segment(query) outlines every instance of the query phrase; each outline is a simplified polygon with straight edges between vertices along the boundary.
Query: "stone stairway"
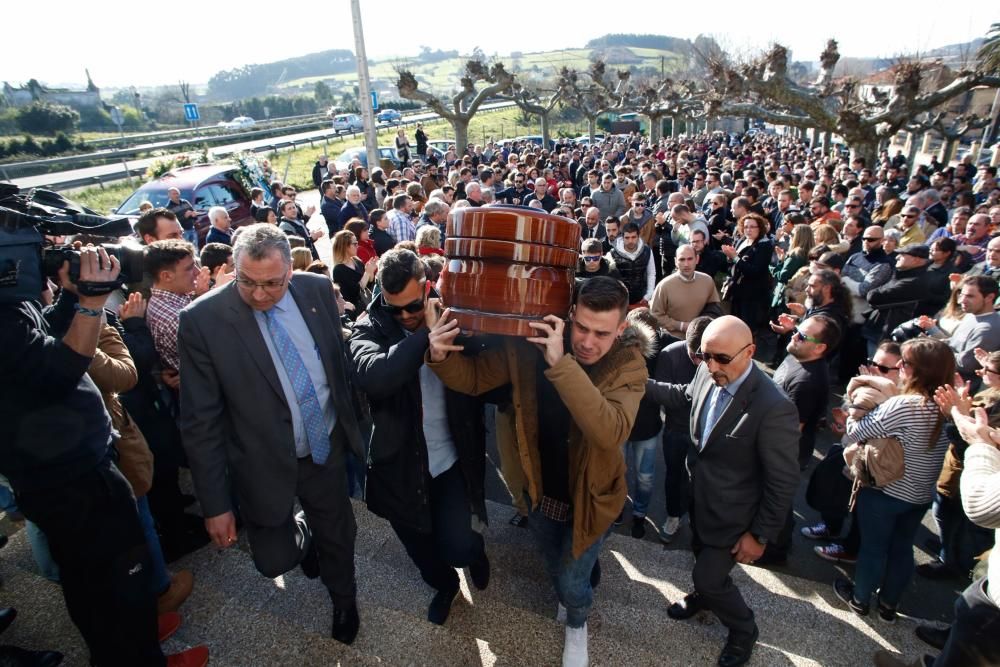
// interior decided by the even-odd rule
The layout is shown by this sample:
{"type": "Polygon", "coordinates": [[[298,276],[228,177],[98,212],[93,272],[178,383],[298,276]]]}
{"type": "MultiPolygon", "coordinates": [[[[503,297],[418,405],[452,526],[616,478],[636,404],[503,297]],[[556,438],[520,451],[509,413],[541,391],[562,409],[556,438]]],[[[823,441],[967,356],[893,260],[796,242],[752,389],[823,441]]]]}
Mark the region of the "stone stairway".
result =
{"type": "MultiPolygon", "coordinates": [[[[212,667],[371,665],[560,665],[563,629],[554,619],[556,601],[528,532],[506,524],[511,508],[489,502],[491,521],[485,540],[494,571],[487,591],[470,590],[466,575],[446,626],[437,627],[424,619],[431,594],[388,525],[356,501],[355,512],[359,526],[356,554],[358,594],[362,626],[356,642],[349,648],[329,638],[330,599],[319,581],[308,580],[297,570],[271,581],[256,573],[244,542],[227,551],[205,548],[172,565],[195,571],[195,591],[181,609],[183,628],[163,647],[170,653],[202,642],[210,647],[212,667]]],[[[666,607],[689,589],[692,554],[615,534],[608,539],[601,557],[603,575],[589,622],[591,665],[713,665],[725,639],[725,628],[708,615],[681,624],[666,617],[666,607]]],[[[794,665],[850,666],[870,665],[873,652],[881,647],[915,658],[926,648],[912,634],[916,620],[904,618],[890,626],[873,617],[861,620],[842,607],[829,586],[759,568],[737,567],[732,575],[756,613],[762,636],[750,665],[763,666],[794,665]]],[[[19,617],[1,641],[29,648],[54,648],[66,653],[65,665],[87,665],[86,649],[69,619],[58,587],[36,575],[24,534],[20,530],[0,554],[0,605],[18,607],[19,617]]]]}

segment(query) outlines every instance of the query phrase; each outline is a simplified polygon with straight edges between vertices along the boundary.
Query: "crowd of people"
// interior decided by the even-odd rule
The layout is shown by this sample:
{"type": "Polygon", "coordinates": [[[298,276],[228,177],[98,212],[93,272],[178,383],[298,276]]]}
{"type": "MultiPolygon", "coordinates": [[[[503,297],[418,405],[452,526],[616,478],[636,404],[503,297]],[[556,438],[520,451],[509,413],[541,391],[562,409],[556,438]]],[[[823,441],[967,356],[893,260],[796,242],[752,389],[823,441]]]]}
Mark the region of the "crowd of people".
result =
{"type": "MultiPolygon", "coordinates": [[[[672,620],[713,612],[729,631],[717,664],[732,667],[748,662],[760,633],[753,613],[729,575],[734,565],[785,565],[796,526],[791,502],[801,481],[822,522],[797,527],[822,559],[856,566],[854,581],[830,575],[836,594],[854,613],[892,623],[913,576],[916,528],[932,506],[940,540],[938,559],[915,569],[921,577],[962,579],[993,545],[1000,501],[1000,316],[995,312],[1000,274],[1000,192],[994,167],[932,162],[909,169],[901,153],[869,162],[813,149],[801,139],[760,132],[753,135],[719,133],[653,142],[635,133],[584,143],[493,142],[452,148],[440,159],[421,139],[398,170],[369,169],[358,161],[340,172],[323,157],[312,170],[321,204],[303,208],[295,188],[278,182],[252,192],[254,224],[234,228],[225,208],[212,208],[207,236],[196,234],[191,205],[174,191],[166,208],[147,208],[135,225],[135,241],[145,246],[145,278],[107,291],[89,287],[118,282],[118,262],[83,236],[79,279],[65,269],[32,301],[3,307],[4,403],[12,409],[3,434],[4,511],[25,521],[39,571],[62,585],[67,605],[96,665],[204,666],[208,647],[164,657],[159,644],[176,630],[197,573],[168,570],[168,563],[207,544],[231,548],[244,532],[257,570],[271,578],[298,568],[330,590],[333,637],[350,645],[362,626],[355,586],[353,495],[388,522],[433,593],[426,618],[444,625],[460,586],[456,568],[467,568],[476,590],[490,585],[489,546],[484,539],[487,415],[493,415],[502,471],[515,511],[509,523],[532,531],[557,600],[555,614],[565,625],[563,665],[587,665],[587,620],[600,579],[603,541],[626,517],[637,540],[652,530],[667,544],[689,523],[695,557],[692,592],[663,611],[672,620]],[[463,207],[515,206],[553,213],[580,224],[580,253],[572,311],[532,323],[531,338],[463,336],[437,291],[450,215],[463,207]],[[655,523],[648,513],[662,450],[666,515],[655,523]],[[181,468],[189,468],[195,496],[182,493],[181,468]],[[816,439],[825,431],[839,442],[820,453],[816,439]],[[320,259],[325,235],[333,263],[320,259]]],[[[997,553],[958,601],[950,631],[921,626],[917,633],[942,653],[923,662],[941,667],[998,664],[1000,596],[987,584],[1000,566],[997,553]]]]}

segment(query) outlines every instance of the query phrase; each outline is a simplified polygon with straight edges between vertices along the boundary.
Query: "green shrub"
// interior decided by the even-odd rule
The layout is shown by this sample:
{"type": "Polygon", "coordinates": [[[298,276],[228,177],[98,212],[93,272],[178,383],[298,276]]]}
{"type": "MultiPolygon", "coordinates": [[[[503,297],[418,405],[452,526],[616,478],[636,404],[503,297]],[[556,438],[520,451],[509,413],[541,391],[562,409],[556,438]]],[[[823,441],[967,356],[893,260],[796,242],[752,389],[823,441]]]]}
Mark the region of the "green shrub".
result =
{"type": "Polygon", "coordinates": [[[17,122],[21,130],[35,134],[55,134],[59,132],[72,132],[80,122],[80,114],[75,110],[67,106],[34,101],[32,104],[20,110],[17,115],[17,122]]]}

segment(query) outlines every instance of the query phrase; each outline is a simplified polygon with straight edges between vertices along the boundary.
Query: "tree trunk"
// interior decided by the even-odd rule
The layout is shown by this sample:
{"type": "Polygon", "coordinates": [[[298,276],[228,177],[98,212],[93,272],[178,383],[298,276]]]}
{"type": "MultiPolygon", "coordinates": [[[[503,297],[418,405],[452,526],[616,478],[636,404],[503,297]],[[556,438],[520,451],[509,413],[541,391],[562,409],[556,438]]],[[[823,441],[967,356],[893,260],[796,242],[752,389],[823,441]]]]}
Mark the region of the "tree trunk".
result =
{"type": "Polygon", "coordinates": [[[648,116],[650,123],[650,142],[659,142],[662,137],[662,127],[663,115],[658,114],[648,116]]]}
{"type": "Polygon", "coordinates": [[[540,114],[541,124],[541,131],[543,139],[543,145],[545,149],[548,149],[550,145],[550,126],[549,113],[548,112],[540,114]]]}
{"type": "Polygon", "coordinates": [[[868,139],[859,139],[851,140],[846,137],[844,137],[850,147],[852,159],[859,157],[863,158],[866,166],[870,167],[877,163],[879,152],[879,141],[875,136],[868,139]]]}
{"type": "Polygon", "coordinates": [[[675,139],[678,135],[678,120],[676,116],[670,116],[671,124],[671,131],[670,136],[675,139]]]}
{"type": "Polygon", "coordinates": [[[593,145],[595,142],[596,126],[596,116],[587,116],[588,126],[588,132],[590,145],[593,145]]]}
{"type": "Polygon", "coordinates": [[[469,141],[468,134],[469,118],[462,116],[451,119],[451,124],[455,134],[455,141],[456,151],[459,157],[465,155],[469,141]]]}
{"type": "Polygon", "coordinates": [[[909,147],[907,157],[908,173],[915,173],[917,157],[919,151],[923,143],[923,133],[919,134],[909,133],[909,147]]]}
{"type": "Polygon", "coordinates": [[[940,160],[943,165],[947,166],[953,157],[956,146],[958,142],[958,138],[946,138],[942,150],[941,158],[940,160]]]}
{"type": "Polygon", "coordinates": [[[828,131],[824,133],[822,139],[822,150],[825,157],[828,153],[832,144],[832,133],[828,131]]]}

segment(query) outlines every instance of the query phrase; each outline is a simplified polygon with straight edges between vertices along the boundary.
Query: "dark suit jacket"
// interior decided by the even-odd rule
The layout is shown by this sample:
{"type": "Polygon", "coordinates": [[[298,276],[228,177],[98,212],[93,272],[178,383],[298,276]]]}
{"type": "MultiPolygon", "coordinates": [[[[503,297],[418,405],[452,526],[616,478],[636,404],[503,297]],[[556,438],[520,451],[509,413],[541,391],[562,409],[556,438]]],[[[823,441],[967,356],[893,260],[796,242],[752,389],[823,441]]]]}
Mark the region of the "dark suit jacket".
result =
{"type": "Polygon", "coordinates": [[[690,435],[695,447],[689,452],[688,465],[691,475],[693,524],[701,543],[712,547],[731,548],[746,530],[774,542],[784,523],[798,484],[799,476],[798,460],[799,418],[795,407],[767,375],[755,366],[719,419],[704,446],[699,449],[702,411],[707,409],[708,398],[715,385],[704,363],[699,365],[691,384],[658,385],[657,398],[667,406],[667,411],[690,409],[690,435]]]}
{"type": "MultiPolygon", "coordinates": [[[[206,518],[230,511],[230,478],[235,484],[242,511],[255,525],[277,526],[289,516],[296,495],[297,463],[290,411],[273,362],[251,308],[240,298],[235,281],[198,299],[181,312],[178,340],[182,371],[180,428],[195,487],[206,518]]],[[[348,384],[339,313],[329,279],[313,274],[295,273],[289,287],[323,359],[338,421],[355,453],[362,457],[361,436],[357,425],[348,384]]],[[[333,451],[326,465],[338,461],[333,451]]]]}

